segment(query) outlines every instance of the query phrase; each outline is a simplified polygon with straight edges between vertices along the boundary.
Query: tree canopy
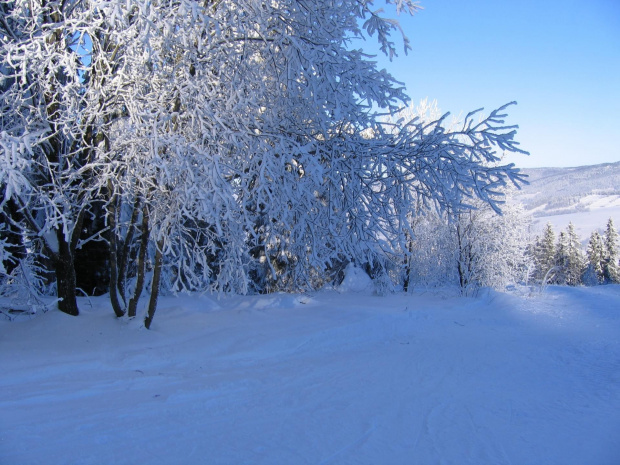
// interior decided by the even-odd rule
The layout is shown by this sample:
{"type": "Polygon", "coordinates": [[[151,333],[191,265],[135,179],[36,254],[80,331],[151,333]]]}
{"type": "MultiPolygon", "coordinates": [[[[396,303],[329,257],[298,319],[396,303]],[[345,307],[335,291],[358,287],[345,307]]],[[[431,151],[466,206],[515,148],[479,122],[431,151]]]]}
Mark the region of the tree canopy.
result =
{"type": "MultiPolygon", "coordinates": [[[[93,241],[103,243],[110,256],[100,264],[109,276],[110,295],[116,315],[134,315],[142,290],[150,288],[148,327],[156,306],[158,290],[206,289],[240,293],[317,287],[330,280],[349,260],[381,269],[391,254],[402,249],[418,202],[457,212],[469,208],[477,197],[499,211],[505,185],[523,181],[516,167],[500,163],[503,151],[523,152],[515,141],[516,126],[505,126],[505,106],[483,117],[480,111],[469,114],[458,128],[445,128],[446,115],[429,122],[415,117],[395,125],[379,117],[380,113],[395,113],[409,101],[401,84],[368,56],[349,45],[352,37],[372,37],[391,58],[397,50],[393,35],[401,33],[397,22],[384,16],[369,0],[284,0],[280,1],[100,0],[37,1],[0,1],[0,181],[2,214],[19,239],[21,249],[38,251],[34,261],[55,276],[60,310],[77,315],[75,270],[78,251],[93,241]]],[[[15,247],[3,247],[3,262],[26,264],[15,247]]],[[[395,0],[398,12],[413,14],[419,6],[410,0],[395,0]]]]}

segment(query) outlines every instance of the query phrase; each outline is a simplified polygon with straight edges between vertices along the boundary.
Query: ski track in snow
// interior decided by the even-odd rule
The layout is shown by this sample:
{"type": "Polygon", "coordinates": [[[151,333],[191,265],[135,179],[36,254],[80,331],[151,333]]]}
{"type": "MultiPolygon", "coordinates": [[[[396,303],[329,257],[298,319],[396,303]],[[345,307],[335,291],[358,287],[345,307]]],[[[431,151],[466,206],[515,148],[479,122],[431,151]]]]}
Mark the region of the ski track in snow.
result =
{"type": "Polygon", "coordinates": [[[234,464],[615,464],[620,463],[620,286],[570,288],[550,286],[547,290],[514,295],[483,291],[478,298],[459,298],[440,292],[380,297],[365,294],[322,292],[309,296],[283,295],[224,298],[218,301],[205,297],[162,298],[152,331],[143,330],[138,321],[115,320],[105,298],[93,298],[93,309],[82,300],[82,315],[76,319],[53,310],[34,319],[14,322],[0,321],[0,390],[0,464],[154,464],[193,463],[234,464]]]}

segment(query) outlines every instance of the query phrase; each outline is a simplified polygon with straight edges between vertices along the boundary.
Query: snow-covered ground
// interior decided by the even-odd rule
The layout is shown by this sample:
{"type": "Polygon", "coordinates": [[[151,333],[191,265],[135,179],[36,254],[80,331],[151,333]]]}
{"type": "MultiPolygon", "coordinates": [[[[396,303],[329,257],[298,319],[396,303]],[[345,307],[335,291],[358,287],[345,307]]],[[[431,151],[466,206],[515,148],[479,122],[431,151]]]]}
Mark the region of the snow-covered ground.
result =
{"type": "Polygon", "coordinates": [[[610,207],[606,208],[598,208],[581,212],[574,212],[561,215],[556,215],[544,216],[533,218],[532,225],[532,234],[541,236],[547,223],[551,223],[557,236],[561,231],[566,231],[569,223],[573,223],[576,231],[585,248],[590,238],[591,232],[599,231],[602,235],[609,219],[612,218],[617,229],[620,225],[620,207],[610,207]]]}
{"type": "Polygon", "coordinates": [[[547,222],[551,223],[556,233],[565,231],[570,221],[574,225],[577,233],[584,244],[588,241],[591,233],[597,230],[601,232],[605,229],[608,219],[613,218],[616,225],[620,222],[620,162],[569,168],[543,168],[525,169],[530,184],[523,186],[522,190],[514,192],[514,199],[523,205],[527,213],[533,216],[532,234],[541,234],[547,222]]]}
{"type": "Polygon", "coordinates": [[[601,234],[604,230],[610,217],[616,225],[620,224],[620,196],[614,195],[589,195],[579,199],[578,203],[567,210],[566,214],[556,214],[544,215],[545,210],[542,206],[528,213],[537,213],[532,222],[532,231],[534,235],[541,235],[547,223],[551,223],[556,234],[567,229],[568,224],[572,222],[578,235],[583,243],[586,245],[592,232],[598,230],[601,234]]]}
{"type": "Polygon", "coordinates": [[[201,296],[162,298],[151,332],[140,327],[139,321],[116,321],[105,298],[81,299],[82,316],[74,318],[53,310],[28,321],[0,321],[0,463],[5,464],[435,464],[620,464],[620,285],[589,288],[548,287],[543,293],[518,290],[510,294],[486,292],[475,298],[460,298],[443,291],[379,297],[366,293],[325,291],[311,295],[282,295],[216,298],[201,296]]]}

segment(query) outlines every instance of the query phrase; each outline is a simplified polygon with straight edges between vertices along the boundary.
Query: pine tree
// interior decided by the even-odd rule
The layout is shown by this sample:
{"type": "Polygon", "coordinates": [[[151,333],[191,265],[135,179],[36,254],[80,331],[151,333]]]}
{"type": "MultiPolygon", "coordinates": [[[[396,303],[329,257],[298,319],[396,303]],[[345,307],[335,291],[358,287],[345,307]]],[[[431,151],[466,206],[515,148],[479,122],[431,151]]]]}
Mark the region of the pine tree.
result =
{"type": "Polygon", "coordinates": [[[604,236],[604,247],[603,274],[605,282],[610,283],[620,283],[620,273],[618,259],[620,254],[618,250],[618,234],[614,226],[612,218],[611,217],[608,221],[606,230],[604,236]]]}
{"type": "Polygon", "coordinates": [[[587,250],[588,268],[585,273],[589,276],[589,280],[593,284],[600,284],[604,282],[604,274],[603,270],[604,258],[604,249],[603,240],[598,231],[591,232],[591,234],[587,250]]]}
{"type": "Polygon", "coordinates": [[[555,250],[555,261],[554,259],[556,270],[555,276],[552,281],[557,284],[567,284],[568,256],[569,255],[568,248],[568,239],[566,234],[563,230],[559,235],[555,250]]]}
{"type": "Polygon", "coordinates": [[[542,238],[537,239],[534,249],[534,257],[535,268],[534,277],[537,281],[542,282],[547,274],[555,265],[555,233],[551,224],[552,223],[547,223],[542,238]]]}
{"type": "Polygon", "coordinates": [[[566,284],[573,286],[581,284],[582,282],[581,278],[583,273],[584,265],[584,261],[579,238],[572,223],[569,223],[566,233],[566,251],[565,272],[566,284]]]}

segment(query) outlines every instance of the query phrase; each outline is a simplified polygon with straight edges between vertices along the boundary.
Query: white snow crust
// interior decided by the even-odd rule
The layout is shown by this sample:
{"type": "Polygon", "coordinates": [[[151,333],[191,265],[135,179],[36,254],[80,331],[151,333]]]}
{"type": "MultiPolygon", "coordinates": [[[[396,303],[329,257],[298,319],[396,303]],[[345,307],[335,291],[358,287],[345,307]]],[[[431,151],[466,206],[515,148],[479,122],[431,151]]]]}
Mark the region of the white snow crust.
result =
{"type": "Polygon", "coordinates": [[[79,300],[83,314],[74,318],[53,310],[32,319],[0,322],[0,463],[5,464],[395,464],[620,464],[620,285],[588,288],[549,287],[540,293],[517,289],[510,294],[486,292],[476,298],[462,298],[443,292],[383,296],[325,291],[314,294],[213,298],[206,296],[163,297],[151,331],[144,330],[138,321],[115,320],[106,297],[79,300]]]}

